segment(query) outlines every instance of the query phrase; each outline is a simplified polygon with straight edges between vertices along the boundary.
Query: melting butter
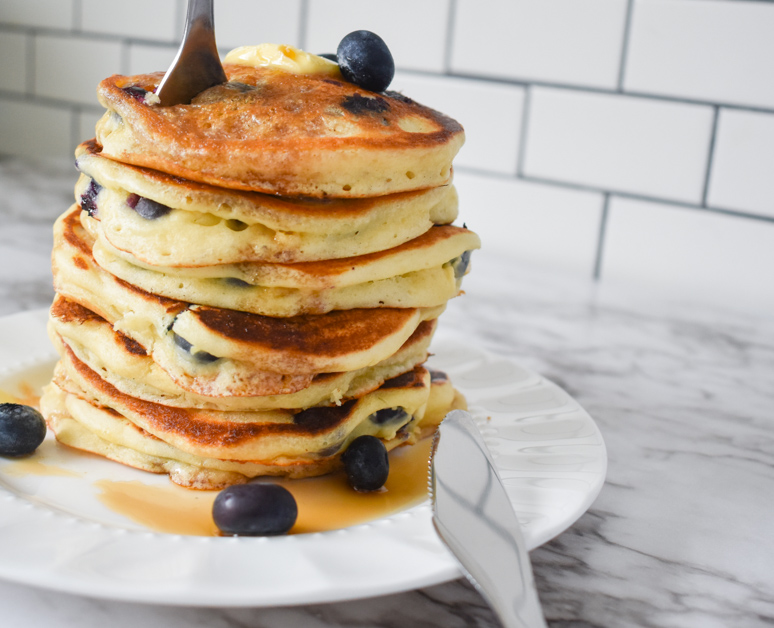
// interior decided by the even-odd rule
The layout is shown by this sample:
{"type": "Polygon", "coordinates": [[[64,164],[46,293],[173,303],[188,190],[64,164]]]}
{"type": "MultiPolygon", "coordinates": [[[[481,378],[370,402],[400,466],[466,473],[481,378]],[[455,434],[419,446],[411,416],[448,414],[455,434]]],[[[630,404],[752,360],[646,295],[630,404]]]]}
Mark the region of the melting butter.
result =
{"type": "Polygon", "coordinates": [[[314,75],[323,75],[342,80],[338,64],[332,61],[291,46],[265,43],[253,46],[243,46],[230,51],[226,56],[223,62],[239,65],[261,67],[272,67],[295,74],[314,75]]]}

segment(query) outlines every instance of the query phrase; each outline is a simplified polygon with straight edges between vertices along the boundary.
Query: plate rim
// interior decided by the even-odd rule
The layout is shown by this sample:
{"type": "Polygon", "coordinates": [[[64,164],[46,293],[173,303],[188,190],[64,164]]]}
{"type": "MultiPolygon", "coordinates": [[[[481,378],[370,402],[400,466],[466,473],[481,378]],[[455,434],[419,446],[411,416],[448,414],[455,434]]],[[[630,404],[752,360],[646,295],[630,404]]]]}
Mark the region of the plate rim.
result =
{"type": "MultiPolygon", "coordinates": [[[[233,607],[271,607],[347,601],[397,593],[447,582],[463,576],[456,562],[432,529],[430,505],[426,501],[407,510],[378,520],[335,531],[272,538],[192,537],[134,530],[93,521],[26,500],[0,483],[0,530],[16,529],[16,536],[24,534],[19,525],[26,524],[33,530],[43,529],[53,533],[52,543],[77,538],[83,545],[81,552],[92,551],[93,545],[87,537],[96,533],[102,536],[93,540],[104,545],[103,552],[142,552],[143,544],[180,546],[195,554],[193,563],[216,560],[210,548],[216,548],[220,555],[238,556],[242,562],[264,556],[268,547],[281,556],[283,544],[315,553],[315,544],[341,550],[342,538],[346,545],[364,551],[378,541],[391,547],[395,544],[409,551],[402,557],[410,561],[414,552],[424,553],[421,558],[433,564],[415,574],[410,564],[401,563],[398,577],[365,579],[361,569],[354,569],[345,582],[323,569],[314,587],[301,592],[294,586],[260,592],[253,590],[205,590],[213,583],[199,580],[180,582],[180,587],[161,586],[155,580],[150,587],[102,577],[91,577],[73,570],[76,555],[63,562],[53,555],[48,562],[41,556],[30,564],[20,557],[13,561],[0,560],[0,578],[8,581],[95,598],[152,604],[233,607]]],[[[0,317],[0,378],[5,378],[57,356],[44,330],[49,310],[41,308],[0,317]],[[21,344],[13,339],[23,339],[26,350],[21,359],[18,354],[21,344]],[[10,340],[10,351],[4,342],[10,340]]],[[[600,445],[598,462],[601,466],[584,498],[571,514],[533,534],[524,534],[529,550],[535,549],[567,529],[589,509],[604,485],[608,460],[604,440],[598,426],[577,401],[553,382],[508,358],[458,341],[483,359],[505,361],[538,378],[540,382],[565,394],[593,428],[600,445]]],[[[455,332],[441,328],[434,339],[434,344],[455,343],[455,332]]],[[[10,550],[7,534],[0,534],[0,549],[10,550]]]]}

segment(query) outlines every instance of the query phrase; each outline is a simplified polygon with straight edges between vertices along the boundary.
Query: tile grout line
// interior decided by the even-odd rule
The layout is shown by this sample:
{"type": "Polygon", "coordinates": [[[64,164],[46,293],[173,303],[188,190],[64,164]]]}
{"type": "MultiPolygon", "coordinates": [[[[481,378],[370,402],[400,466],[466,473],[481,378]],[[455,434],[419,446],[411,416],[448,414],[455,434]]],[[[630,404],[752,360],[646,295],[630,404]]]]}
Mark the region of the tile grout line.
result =
{"type": "Polygon", "coordinates": [[[634,0],[628,0],[624,25],[624,29],[621,49],[620,62],[617,85],[617,92],[624,93],[624,81],[629,48],[632,20],[633,20],[634,0]]]}
{"type": "Polygon", "coordinates": [[[614,89],[564,83],[558,83],[535,80],[513,79],[481,74],[478,75],[454,72],[443,75],[431,71],[407,68],[401,70],[407,74],[431,78],[443,76],[450,78],[456,78],[479,82],[522,87],[542,87],[566,91],[652,100],[668,103],[675,103],[708,107],[721,106],[728,109],[769,114],[774,113],[774,107],[760,107],[752,105],[743,105],[731,103],[692,99],[660,94],[633,91],[619,92],[614,89]]]}
{"type": "Polygon", "coordinates": [[[125,75],[129,75],[130,57],[130,48],[131,44],[123,38],[120,42],[120,57],[119,64],[121,69],[121,73],[125,75]]]}
{"type": "Polygon", "coordinates": [[[80,30],[76,31],[68,29],[59,29],[47,27],[29,26],[22,26],[4,23],[0,23],[0,34],[5,32],[10,33],[33,33],[38,35],[73,40],[83,40],[109,42],[114,43],[118,37],[122,37],[126,41],[135,44],[139,44],[162,47],[179,45],[180,40],[175,41],[147,38],[132,36],[123,36],[110,33],[102,33],[95,31],[88,31],[80,30]]]}
{"type": "Polygon", "coordinates": [[[97,103],[86,103],[75,101],[67,101],[40,95],[34,94],[29,95],[0,89],[0,98],[17,102],[30,102],[54,108],[60,108],[68,110],[75,105],[84,107],[84,110],[90,110],[96,112],[105,110],[97,103]]]}
{"type": "MultiPolygon", "coordinates": [[[[547,81],[533,81],[485,75],[475,75],[449,71],[442,73],[422,70],[401,68],[401,71],[418,76],[456,78],[482,82],[527,87],[536,86],[577,92],[647,99],[663,102],[712,107],[720,106],[726,109],[769,114],[774,113],[774,107],[737,104],[730,102],[716,102],[661,94],[632,91],[619,92],[615,89],[565,83],[558,83],[547,81]]],[[[76,33],[79,37],[92,40],[115,41],[115,35],[82,30],[76,31],[42,27],[34,28],[0,22],[0,32],[33,32],[39,35],[57,36],[66,38],[76,33]]],[[[126,42],[134,44],[169,46],[171,42],[139,37],[125,37],[126,42]]],[[[301,0],[307,7],[309,0],[301,0]]]]}
{"type": "Polygon", "coordinates": [[[602,210],[600,217],[597,245],[592,279],[596,282],[600,281],[606,232],[609,212],[610,193],[606,193],[604,199],[602,210]]]}
{"type": "Polygon", "coordinates": [[[517,156],[516,173],[517,177],[524,177],[523,171],[526,154],[528,134],[529,117],[531,110],[532,91],[531,87],[525,88],[522,114],[518,152],[517,156]]]}
{"type": "Polygon", "coordinates": [[[454,40],[454,34],[456,26],[457,0],[449,0],[448,5],[448,11],[446,29],[446,38],[444,48],[444,61],[443,70],[444,74],[451,74],[452,68],[452,60],[454,40]]]}
{"type": "Polygon", "coordinates": [[[626,199],[673,206],[691,210],[700,211],[765,222],[774,222],[774,216],[768,216],[731,209],[716,207],[705,207],[701,205],[673,199],[646,195],[615,189],[605,189],[577,183],[524,174],[516,176],[500,172],[489,171],[468,166],[455,166],[455,172],[489,177],[503,181],[520,181],[582,192],[609,195],[626,199]]]}
{"type": "Polygon", "coordinates": [[[79,130],[80,109],[77,105],[71,108],[70,133],[70,145],[73,150],[80,143],[79,130]]]}
{"type": "Polygon", "coordinates": [[[34,32],[30,32],[27,37],[25,50],[25,54],[27,65],[25,76],[25,94],[29,97],[33,97],[34,95],[36,72],[35,74],[36,52],[36,42],[37,36],[34,32]]]}
{"type": "Polygon", "coordinates": [[[306,50],[307,44],[308,34],[307,30],[308,28],[309,0],[301,0],[299,13],[298,36],[298,47],[302,50],[306,50]]]}
{"type": "Polygon", "coordinates": [[[81,0],[73,0],[72,16],[71,27],[71,32],[76,33],[80,33],[82,30],[82,4],[81,0]]]}
{"type": "Polygon", "coordinates": [[[187,14],[187,8],[185,0],[178,0],[177,3],[175,15],[175,20],[174,37],[176,44],[182,42],[183,33],[185,26],[185,21],[187,14]]]}
{"type": "Polygon", "coordinates": [[[715,106],[707,159],[706,166],[705,179],[703,188],[701,205],[706,208],[707,204],[708,194],[714,157],[718,125],[720,108],[719,106],[715,106]]]}

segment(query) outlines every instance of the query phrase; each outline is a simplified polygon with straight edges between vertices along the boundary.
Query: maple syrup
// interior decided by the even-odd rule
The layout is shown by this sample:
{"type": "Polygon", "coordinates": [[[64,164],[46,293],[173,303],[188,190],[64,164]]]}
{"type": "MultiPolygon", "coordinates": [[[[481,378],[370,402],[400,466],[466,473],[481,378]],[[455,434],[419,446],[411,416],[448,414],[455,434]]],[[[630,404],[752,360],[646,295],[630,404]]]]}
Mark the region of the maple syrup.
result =
{"type": "MultiPolygon", "coordinates": [[[[409,508],[422,502],[427,497],[427,467],[432,439],[427,438],[412,446],[399,448],[390,453],[390,473],[384,489],[370,493],[357,493],[348,486],[344,474],[340,472],[316,478],[297,480],[273,479],[259,480],[281,484],[294,495],[298,506],[298,519],[289,534],[320,532],[345,528],[381,518],[409,508]]],[[[99,498],[108,508],[154,531],[172,534],[206,536],[218,535],[219,531],[212,521],[212,505],[219,491],[196,491],[172,485],[152,486],[136,481],[124,482],[99,479],[95,484],[101,492],[99,498]]]]}
{"type": "Polygon", "coordinates": [[[40,400],[40,391],[51,379],[53,367],[51,363],[46,363],[25,370],[17,376],[3,381],[3,387],[0,391],[0,403],[16,403],[33,407],[38,409],[40,400]]]}
{"type": "MultiPolygon", "coordinates": [[[[13,386],[7,386],[16,390],[15,394],[0,390],[0,403],[10,403],[26,405],[38,409],[40,400],[39,391],[45,383],[49,382],[51,375],[51,367],[48,363],[24,372],[24,378],[20,380],[13,386]]],[[[48,464],[44,462],[46,448],[56,446],[50,442],[44,442],[34,455],[18,459],[4,466],[3,471],[6,475],[19,477],[28,475],[45,476],[64,476],[79,477],[78,473],[48,464]]]]}
{"type": "Polygon", "coordinates": [[[40,476],[81,477],[80,473],[46,463],[46,459],[50,458],[50,450],[58,446],[54,441],[45,441],[34,454],[16,459],[7,464],[3,468],[3,474],[8,476],[19,477],[32,475],[40,476]]]}
{"type": "MultiPolygon", "coordinates": [[[[390,453],[390,474],[382,490],[369,493],[359,493],[350,488],[343,471],[315,478],[296,480],[266,478],[258,480],[280,484],[294,494],[298,507],[298,519],[289,534],[321,532],[340,529],[376,520],[410,508],[424,501],[427,495],[427,470],[432,438],[424,438],[415,445],[400,447],[390,453]]],[[[162,533],[199,536],[216,536],[220,534],[212,519],[212,505],[219,491],[200,491],[183,488],[172,484],[156,486],[137,481],[117,481],[102,479],[93,483],[100,492],[98,498],[106,507],[151,530],[162,533]]],[[[20,403],[38,408],[40,390],[50,379],[51,365],[43,365],[38,368],[27,370],[13,386],[4,386],[15,393],[0,391],[0,403],[20,403]]],[[[9,475],[81,476],[77,472],[46,464],[46,448],[58,446],[49,440],[33,456],[15,461],[3,467],[3,473],[9,475]]]]}

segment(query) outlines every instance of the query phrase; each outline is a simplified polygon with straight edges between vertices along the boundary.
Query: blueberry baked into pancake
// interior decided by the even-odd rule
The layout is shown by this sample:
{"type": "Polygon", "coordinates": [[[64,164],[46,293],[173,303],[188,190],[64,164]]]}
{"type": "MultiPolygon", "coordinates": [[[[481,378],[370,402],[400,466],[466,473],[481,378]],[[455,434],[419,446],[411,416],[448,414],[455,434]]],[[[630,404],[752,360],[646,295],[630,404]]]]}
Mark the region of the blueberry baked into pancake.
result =
{"type": "Polygon", "coordinates": [[[465,403],[444,375],[424,369],[434,331],[448,300],[458,295],[473,250],[481,246],[477,234],[457,225],[458,200],[452,181],[452,160],[464,140],[463,128],[453,120],[387,88],[390,81],[353,71],[339,58],[339,63],[289,47],[265,44],[237,49],[226,57],[227,82],[202,92],[189,104],[161,106],[153,93],[164,74],[110,77],[99,84],[98,95],[107,112],[97,125],[96,138],[77,147],[75,202],[56,222],[52,263],[56,293],[47,329],[61,357],[41,402],[43,415],[61,443],[148,471],[168,474],[174,483],[193,488],[224,488],[260,476],[311,477],[341,468],[349,453],[415,444],[447,411],[465,403]]]}

